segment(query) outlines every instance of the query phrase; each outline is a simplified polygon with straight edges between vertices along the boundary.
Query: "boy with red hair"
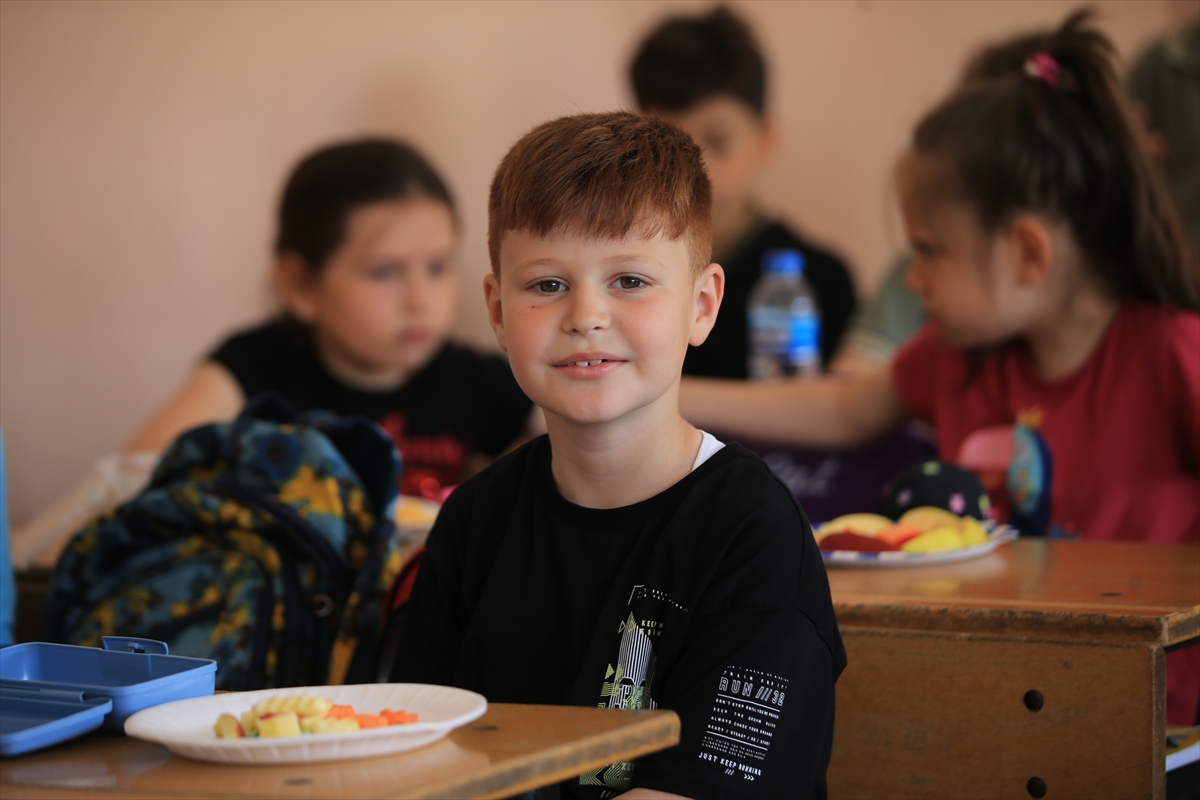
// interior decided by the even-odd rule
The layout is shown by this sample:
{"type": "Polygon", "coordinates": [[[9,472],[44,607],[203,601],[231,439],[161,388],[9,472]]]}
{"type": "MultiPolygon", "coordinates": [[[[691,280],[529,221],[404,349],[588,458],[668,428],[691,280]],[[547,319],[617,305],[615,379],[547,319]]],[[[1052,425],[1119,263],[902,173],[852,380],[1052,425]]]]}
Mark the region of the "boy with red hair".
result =
{"type": "Polygon", "coordinates": [[[710,188],[698,148],[686,134],[661,120],[614,112],[566,117],[538,126],[514,145],[496,171],[489,204],[489,243],[493,272],[484,281],[490,321],[523,390],[545,411],[548,433],[499,461],[451,494],[431,532],[391,679],[452,685],[480,692],[491,701],[675,710],[683,723],[679,746],[629,763],[613,764],[559,785],[563,797],[748,796],[823,796],[833,731],[834,683],[845,662],[823,565],[804,514],[787,488],[753,455],[735,443],[725,446],[680,417],[677,395],[687,345],[701,343],[713,326],[723,293],[722,269],[711,262],[710,188]]]}

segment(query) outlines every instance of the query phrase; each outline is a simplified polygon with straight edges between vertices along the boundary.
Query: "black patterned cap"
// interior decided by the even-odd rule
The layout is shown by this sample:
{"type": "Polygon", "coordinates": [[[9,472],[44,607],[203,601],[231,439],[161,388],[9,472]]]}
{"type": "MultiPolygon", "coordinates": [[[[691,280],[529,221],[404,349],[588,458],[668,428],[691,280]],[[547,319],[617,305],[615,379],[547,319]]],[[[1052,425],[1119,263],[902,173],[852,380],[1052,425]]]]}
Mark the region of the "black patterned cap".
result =
{"type": "Polygon", "coordinates": [[[884,488],[877,512],[894,520],[913,508],[931,506],[944,509],[961,516],[971,516],[981,520],[991,518],[991,507],[989,499],[977,477],[965,469],[944,461],[926,460],[909,465],[894,477],[884,488]]]}

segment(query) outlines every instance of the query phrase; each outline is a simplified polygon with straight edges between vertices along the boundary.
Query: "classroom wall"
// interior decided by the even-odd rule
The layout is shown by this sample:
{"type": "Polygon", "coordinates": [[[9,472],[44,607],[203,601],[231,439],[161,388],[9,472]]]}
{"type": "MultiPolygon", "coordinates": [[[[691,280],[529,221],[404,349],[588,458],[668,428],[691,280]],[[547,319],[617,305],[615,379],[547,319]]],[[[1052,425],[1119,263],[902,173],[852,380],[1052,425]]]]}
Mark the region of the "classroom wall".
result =
{"type": "MultiPolygon", "coordinates": [[[[266,277],[274,202],[286,169],[310,147],[340,137],[377,133],[405,136],[430,155],[458,193],[465,223],[461,257],[467,290],[458,328],[464,340],[491,347],[478,286],[487,267],[485,201],[490,173],[507,147],[530,126],[556,115],[629,106],[624,66],[641,32],[669,12],[708,7],[699,2],[30,2],[3,0],[0,4],[0,423],[8,453],[11,516],[18,525],[70,486],[99,456],[120,447],[137,425],[225,333],[261,318],[273,305],[266,277]]],[[[1078,2],[879,2],[852,2],[734,2],[758,30],[774,74],[769,97],[783,130],[783,150],[761,189],[767,205],[846,256],[862,291],[870,292],[900,240],[889,197],[889,169],[915,119],[952,84],[966,54],[983,41],[1061,20],[1078,2]]],[[[1196,4],[1163,0],[1097,3],[1103,25],[1126,57],[1196,4]]]]}

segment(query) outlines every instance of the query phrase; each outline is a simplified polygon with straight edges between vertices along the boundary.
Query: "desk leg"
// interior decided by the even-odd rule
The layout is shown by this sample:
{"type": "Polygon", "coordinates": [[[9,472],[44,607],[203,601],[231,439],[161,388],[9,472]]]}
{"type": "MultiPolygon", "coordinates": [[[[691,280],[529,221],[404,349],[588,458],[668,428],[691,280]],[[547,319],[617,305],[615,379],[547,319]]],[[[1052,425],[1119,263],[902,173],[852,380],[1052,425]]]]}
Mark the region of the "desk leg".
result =
{"type": "Polygon", "coordinates": [[[828,777],[831,797],[1088,798],[1165,797],[1165,660],[1161,645],[1140,643],[1102,643],[844,627],[841,631],[850,664],[838,682],[835,739],[828,777]]]}

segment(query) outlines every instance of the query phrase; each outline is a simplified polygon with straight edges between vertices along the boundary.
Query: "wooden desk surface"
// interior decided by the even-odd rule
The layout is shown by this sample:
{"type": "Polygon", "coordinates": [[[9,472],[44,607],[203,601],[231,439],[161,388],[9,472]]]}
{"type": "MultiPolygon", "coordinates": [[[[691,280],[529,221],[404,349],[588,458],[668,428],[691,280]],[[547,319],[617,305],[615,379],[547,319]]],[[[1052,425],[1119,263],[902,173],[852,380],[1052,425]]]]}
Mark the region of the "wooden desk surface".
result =
{"type": "Polygon", "coordinates": [[[492,704],[483,717],[429,746],[390,756],[307,765],[262,766],[210,764],[175,756],[164,747],[130,738],[96,734],[43,751],[0,761],[0,794],[7,800],[20,798],[271,797],[298,798],[415,798],[438,797],[475,798],[505,797],[576,776],[587,770],[654,752],[678,744],[680,724],[676,713],[668,711],[619,711],[575,707],[492,704]]]}
{"type": "Polygon", "coordinates": [[[1200,636],[1200,546],[1121,542],[1090,542],[1023,538],[976,560],[928,567],[873,569],[831,567],[828,571],[834,603],[840,626],[903,628],[1008,635],[1036,635],[1116,642],[1155,642],[1166,646],[1200,636]]]}
{"type": "Polygon", "coordinates": [[[836,797],[1047,797],[1108,798],[1164,796],[1165,647],[1200,637],[1200,546],[1023,539],[972,561],[919,568],[829,568],[831,591],[850,665],[839,679],[834,747],[828,774],[830,794],[836,797]]]}

